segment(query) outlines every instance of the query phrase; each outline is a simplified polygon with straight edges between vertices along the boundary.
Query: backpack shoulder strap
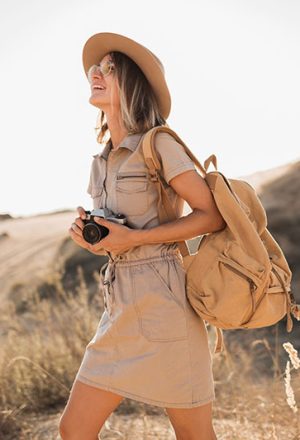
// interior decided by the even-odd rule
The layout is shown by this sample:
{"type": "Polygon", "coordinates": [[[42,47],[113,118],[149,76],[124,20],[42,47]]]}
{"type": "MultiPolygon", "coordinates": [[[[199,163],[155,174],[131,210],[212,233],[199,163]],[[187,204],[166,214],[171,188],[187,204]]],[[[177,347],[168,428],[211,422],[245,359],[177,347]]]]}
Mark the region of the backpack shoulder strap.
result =
{"type": "Polygon", "coordinates": [[[195,156],[175,131],[166,126],[157,126],[149,130],[145,135],[143,139],[143,150],[146,162],[150,170],[160,170],[160,163],[157,157],[154,140],[155,136],[158,132],[164,132],[168,133],[178,142],[183,146],[186,152],[191,159],[199,169],[205,178],[207,168],[208,168],[210,162],[212,162],[217,170],[217,163],[216,156],[213,154],[206,160],[203,167],[195,156]]]}
{"type": "MultiPolygon", "coordinates": [[[[160,172],[161,168],[161,165],[156,153],[154,140],[155,136],[158,132],[167,132],[178,142],[183,146],[187,154],[203,174],[205,179],[207,169],[211,161],[217,170],[217,163],[216,156],[213,154],[207,158],[204,164],[204,168],[178,135],[173,130],[166,126],[157,126],[149,130],[143,137],[142,144],[142,148],[146,165],[147,165],[151,178],[157,185],[159,197],[158,203],[161,208],[159,212],[160,222],[163,223],[177,218],[177,216],[166,191],[163,183],[163,179],[160,172]]],[[[189,249],[185,241],[177,242],[183,256],[190,255],[189,249]]]]}
{"type": "MultiPolygon", "coordinates": [[[[166,222],[174,220],[177,218],[177,214],[174,209],[169,198],[164,184],[164,180],[160,172],[161,168],[161,165],[157,157],[156,151],[154,145],[154,134],[158,131],[166,131],[162,128],[172,132],[168,127],[159,126],[149,130],[143,138],[142,143],[142,149],[144,156],[145,162],[149,170],[150,177],[152,181],[156,184],[159,197],[158,204],[159,209],[158,212],[161,225],[166,222]]],[[[177,243],[180,250],[182,256],[190,255],[189,249],[187,245],[186,241],[178,241],[177,243]]]]}

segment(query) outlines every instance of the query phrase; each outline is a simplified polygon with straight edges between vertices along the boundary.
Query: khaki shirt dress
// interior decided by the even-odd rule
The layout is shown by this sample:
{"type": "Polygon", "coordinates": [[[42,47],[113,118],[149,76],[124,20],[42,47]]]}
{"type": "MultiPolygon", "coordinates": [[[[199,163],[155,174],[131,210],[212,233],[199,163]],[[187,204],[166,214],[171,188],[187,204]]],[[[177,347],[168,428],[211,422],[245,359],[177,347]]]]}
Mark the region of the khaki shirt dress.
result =
{"type": "MultiPolygon", "coordinates": [[[[177,242],[139,245],[119,255],[103,252],[110,259],[101,268],[99,290],[103,295],[105,308],[93,337],[87,345],[76,379],[93,386],[114,392],[122,396],[159,407],[189,408],[205,404],[215,399],[212,360],[205,323],[192,308],[186,296],[186,275],[177,242]]],[[[141,144],[143,133],[127,135],[115,151],[111,151],[111,142],[107,143],[100,154],[93,155],[89,184],[87,190],[93,201],[93,208],[106,207],[117,213],[126,215],[128,226],[134,228],[151,228],[159,225],[157,200],[158,194],[154,183],[148,177],[148,168],[144,162],[141,144]]],[[[176,175],[195,168],[194,164],[185,152],[183,147],[167,133],[159,132],[155,138],[156,149],[162,164],[162,173],[167,184],[176,175]]],[[[178,215],[182,215],[183,202],[169,184],[167,190],[178,215]]]]}

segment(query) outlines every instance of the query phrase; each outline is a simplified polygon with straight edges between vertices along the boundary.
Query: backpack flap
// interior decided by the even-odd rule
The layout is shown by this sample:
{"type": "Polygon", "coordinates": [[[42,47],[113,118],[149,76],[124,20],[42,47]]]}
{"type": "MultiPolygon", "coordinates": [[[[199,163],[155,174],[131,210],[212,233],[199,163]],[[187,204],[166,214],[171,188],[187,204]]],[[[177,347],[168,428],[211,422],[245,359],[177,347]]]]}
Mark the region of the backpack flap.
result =
{"type": "MultiPolygon", "coordinates": [[[[235,182],[235,186],[231,184],[231,179],[227,179],[223,174],[218,171],[207,173],[206,180],[211,190],[218,208],[227,225],[233,238],[238,241],[240,246],[246,247],[247,253],[261,262],[266,268],[270,270],[270,266],[268,254],[254,226],[249,221],[249,217],[248,215],[249,209],[245,203],[242,204],[234,188],[237,188],[241,195],[245,189],[244,182],[236,180],[235,182]]],[[[252,206],[252,210],[255,214],[255,220],[259,217],[256,213],[261,211],[261,205],[256,205],[253,200],[252,206]]],[[[264,221],[263,227],[266,223],[264,221]]]]}

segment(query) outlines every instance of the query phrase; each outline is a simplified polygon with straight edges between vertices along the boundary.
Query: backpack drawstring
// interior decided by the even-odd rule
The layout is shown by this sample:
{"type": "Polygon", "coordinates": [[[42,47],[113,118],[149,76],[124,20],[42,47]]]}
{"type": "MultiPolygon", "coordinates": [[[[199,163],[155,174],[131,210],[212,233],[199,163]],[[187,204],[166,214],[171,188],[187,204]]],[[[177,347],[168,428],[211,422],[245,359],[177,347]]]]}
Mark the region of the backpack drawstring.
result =
{"type": "Polygon", "coordinates": [[[287,324],[286,328],[287,332],[291,332],[293,327],[293,321],[291,315],[292,314],[298,320],[300,320],[300,305],[296,304],[293,294],[288,291],[284,283],[277,270],[273,265],[272,269],[279,280],[283,288],[286,295],[287,315],[287,324]]]}

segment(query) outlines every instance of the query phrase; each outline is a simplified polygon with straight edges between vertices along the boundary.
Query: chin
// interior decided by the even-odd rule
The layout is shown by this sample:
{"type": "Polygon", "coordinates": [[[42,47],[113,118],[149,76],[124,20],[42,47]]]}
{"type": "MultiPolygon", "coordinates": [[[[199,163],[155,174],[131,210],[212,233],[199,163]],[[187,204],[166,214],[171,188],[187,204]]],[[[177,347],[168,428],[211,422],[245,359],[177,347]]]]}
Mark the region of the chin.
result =
{"type": "Polygon", "coordinates": [[[100,102],[96,100],[98,99],[93,99],[92,97],[90,98],[89,99],[89,103],[94,106],[100,109],[101,109],[101,103],[98,103],[100,102]]]}

